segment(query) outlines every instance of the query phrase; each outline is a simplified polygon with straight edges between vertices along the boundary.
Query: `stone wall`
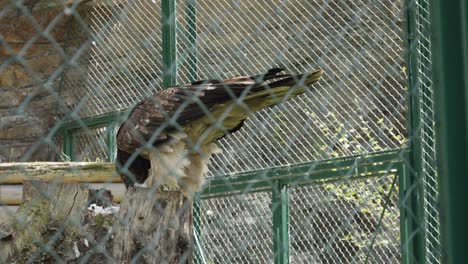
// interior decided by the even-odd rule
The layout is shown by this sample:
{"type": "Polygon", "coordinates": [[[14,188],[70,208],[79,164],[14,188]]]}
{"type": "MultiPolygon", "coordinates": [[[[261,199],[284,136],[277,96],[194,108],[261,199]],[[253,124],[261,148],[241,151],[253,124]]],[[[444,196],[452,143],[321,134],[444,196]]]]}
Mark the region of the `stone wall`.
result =
{"type": "Polygon", "coordinates": [[[45,137],[67,109],[63,99],[65,95],[58,89],[63,76],[61,66],[68,55],[72,54],[83,42],[83,34],[76,34],[77,24],[74,17],[66,14],[64,10],[65,6],[49,1],[39,1],[24,1],[28,12],[15,8],[7,1],[0,8],[4,12],[0,18],[0,146],[0,162],[53,160],[53,154],[58,149],[50,142],[43,142],[45,137]]]}

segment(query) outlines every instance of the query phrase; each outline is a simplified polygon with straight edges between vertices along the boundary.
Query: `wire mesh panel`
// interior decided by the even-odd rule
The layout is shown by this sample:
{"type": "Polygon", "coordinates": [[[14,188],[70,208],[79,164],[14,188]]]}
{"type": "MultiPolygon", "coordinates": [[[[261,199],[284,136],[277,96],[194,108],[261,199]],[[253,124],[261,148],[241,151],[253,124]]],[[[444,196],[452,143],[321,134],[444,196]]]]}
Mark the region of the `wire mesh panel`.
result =
{"type": "Polygon", "coordinates": [[[272,263],[273,259],[273,249],[271,228],[272,224],[270,208],[271,208],[271,195],[266,192],[259,192],[250,194],[240,195],[202,200],[200,207],[193,210],[200,210],[200,218],[196,223],[200,226],[195,226],[195,234],[196,258],[202,263],[272,263]]]}
{"type": "Polygon", "coordinates": [[[147,0],[149,1],[98,1],[93,4],[94,8],[91,15],[89,28],[91,32],[91,44],[88,65],[89,74],[85,85],[86,95],[86,107],[83,107],[83,116],[91,116],[125,109],[132,106],[161,88],[162,67],[161,28],[161,8],[159,2],[147,0]]]}
{"type": "Polygon", "coordinates": [[[95,127],[91,129],[81,130],[76,131],[73,135],[75,144],[74,155],[76,161],[104,161],[108,160],[107,134],[105,125],[104,127],[95,127]]]}
{"type": "Polygon", "coordinates": [[[291,263],[399,263],[401,259],[400,252],[399,230],[398,191],[392,188],[393,175],[384,177],[364,180],[358,180],[347,183],[333,183],[304,187],[290,188],[291,263]]]}
{"type": "Polygon", "coordinates": [[[225,1],[215,5],[210,1],[197,1],[197,27],[200,32],[197,36],[198,66],[199,79],[210,78],[225,78],[241,74],[256,74],[270,67],[282,66],[295,73],[320,67],[326,72],[323,82],[307,94],[267,112],[263,112],[248,120],[241,131],[219,143],[225,153],[215,158],[209,176],[221,175],[256,169],[380,150],[402,147],[406,135],[405,120],[405,96],[403,66],[403,12],[399,1],[368,2],[370,1],[225,1]]]}

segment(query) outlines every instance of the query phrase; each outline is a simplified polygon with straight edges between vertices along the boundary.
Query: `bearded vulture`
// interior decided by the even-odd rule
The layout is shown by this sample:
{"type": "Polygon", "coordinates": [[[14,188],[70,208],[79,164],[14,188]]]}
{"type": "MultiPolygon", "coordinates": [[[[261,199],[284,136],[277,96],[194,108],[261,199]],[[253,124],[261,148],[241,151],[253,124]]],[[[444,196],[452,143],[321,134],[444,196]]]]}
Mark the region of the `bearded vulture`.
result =
{"type": "Polygon", "coordinates": [[[201,188],[211,155],[220,151],[215,142],[227,135],[235,132],[241,128],[245,119],[255,112],[275,105],[305,92],[306,87],[317,81],[325,73],[321,69],[311,72],[298,75],[281,74],[285,69],[274,68],[261,75],[240,77],[224,80],[204,80],[185,85],[171,87],[161,91],[137,104],[132,110],[117,132],[117,150],[116,167],[127,189],[137,184],[149,187],[161,187],[180,190],[185,196],[190,197],[201,188]]]}

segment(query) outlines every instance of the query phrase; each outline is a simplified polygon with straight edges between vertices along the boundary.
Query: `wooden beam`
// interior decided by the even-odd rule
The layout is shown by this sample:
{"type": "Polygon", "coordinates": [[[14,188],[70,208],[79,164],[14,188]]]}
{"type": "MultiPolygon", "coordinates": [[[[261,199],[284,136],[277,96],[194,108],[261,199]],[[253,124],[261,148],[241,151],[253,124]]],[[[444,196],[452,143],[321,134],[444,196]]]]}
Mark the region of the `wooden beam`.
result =
{"type": "MultiPolygon", "coordinates": [[[[4,206],[17,206],[22,204],[23,200],[23,185],[0,185],[0,208],[4,206]]],[[[87,187],[91,189],[99,189],[103,188],[112,192],[114,202],[119,203],[121,202],[125,194],[126,190],[124,184],[120,183],[92,183],[90,184],[86,184],[87,187]]],[[[61,180],[57,182],[62,182],[61,180]]]]}
{"type": "Polygon", "coordinates": [[[75,162],[34,162],[30,163],[4,163],[0,164],[0,184],[7,185],[14,185],[21,184],[26,180],[37,180],[52,181],[84,183],[116,183],[121,182],[120,178],[115,171],[115,165],[111,163],[76,162],[75,162]]]}

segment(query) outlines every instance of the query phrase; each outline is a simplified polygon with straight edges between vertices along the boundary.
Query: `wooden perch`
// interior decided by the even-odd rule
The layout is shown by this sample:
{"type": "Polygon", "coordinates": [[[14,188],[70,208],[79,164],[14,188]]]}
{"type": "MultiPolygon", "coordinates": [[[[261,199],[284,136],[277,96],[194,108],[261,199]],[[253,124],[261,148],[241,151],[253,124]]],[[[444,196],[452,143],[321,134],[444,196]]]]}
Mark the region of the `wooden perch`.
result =
{"type": "Polygon", "coordinates": [[[0,163],[0,184],[21,184],[26,180],[37,180],[52,181],[57,180],[63,182],[84,182],[88,183],[105,182],[121,182],[120,177],[115,172],[115,164],[111,163],[77,162],[28,162],[24,163],[0,163]]]}
{"type": "MultiPolygon", "coordinates": [[[[22,196],[23,189],[23,185],[0,185],[0,205],[20,205],[23,201],[23,194],[22,196]]],[[[125,186],[121,183],[90,183],[86,185],[91,189],[99,189],[103,188],[111,191],[113,195],[114,199],[113,201],[117,203],[121,202],[125,193],[125,186]]]]}
{"type": "Polygon", "coordinates": [[[30,162],[26,163],[0,163],[0,205],[20,205],[22,201],[22,185],[25,180],[37,180],[63,182],[86,183],[93,189],[105,188],[111,190],[114,196],[114,201],[119,202],[122,200],[125,190],[120,178],[115,171],[115,164],[111,163],[83,162],[30,162]]]}
{"type": "Polygon", "coordinates": [[[118,212],[103,213],[96,209],[102,204],[114,209],[110,204],[112,197],[111,193],[87,189],[87,185],[76,183],[64,183],[37,181],[25,181],[23,187],[23,203],[10,221],[0,223],[0,263],[129,263],[133,261],[137,263],[191,263],[192,251],[191,203],[177,191],[156,191],[145,188],[139,188],[127,193],[118,212]]]}

